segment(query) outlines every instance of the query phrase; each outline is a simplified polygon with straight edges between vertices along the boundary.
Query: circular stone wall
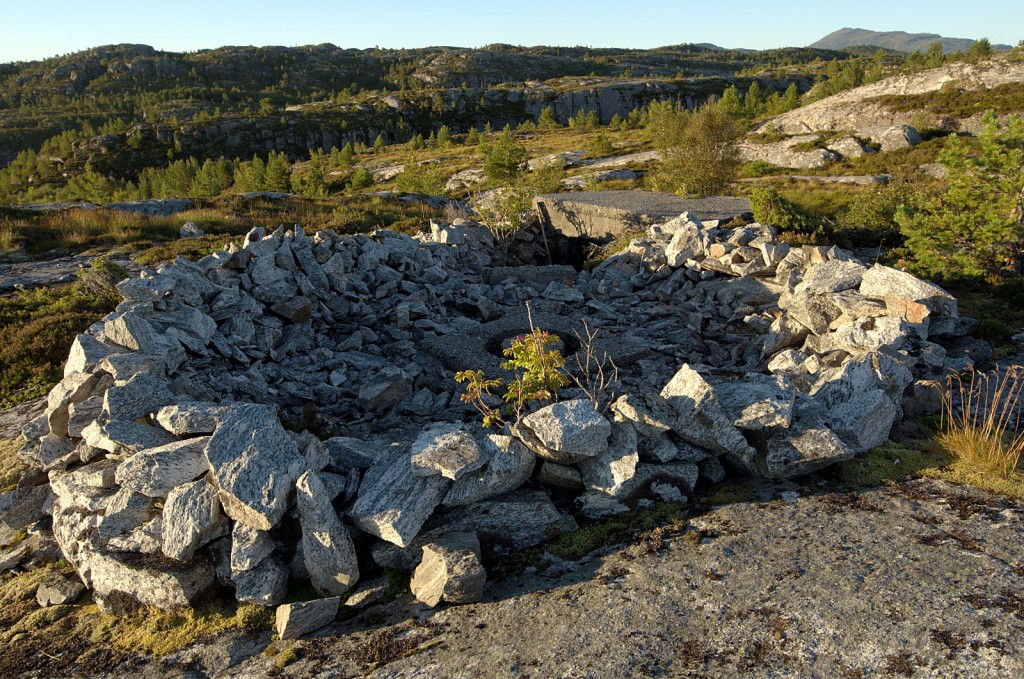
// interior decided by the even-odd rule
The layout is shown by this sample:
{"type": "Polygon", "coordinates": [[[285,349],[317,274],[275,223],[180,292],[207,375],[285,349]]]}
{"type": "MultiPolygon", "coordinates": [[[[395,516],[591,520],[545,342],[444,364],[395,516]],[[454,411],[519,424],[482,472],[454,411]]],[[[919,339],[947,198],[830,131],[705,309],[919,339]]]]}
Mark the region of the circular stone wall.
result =
{"type": "Polygon", "coordinates": [[[345,592],[370,575],[359,552],[372,554],[374,566],[414,567],[422,557],[477,549],[520,549],[540,543],[583,520],[615,514],[652,499],[684,502],[696,483],[715,483],[731,472],[779,478],[805,474],[885,442],[915,382],[966,367],[976,346],[963,337],[971,326],[948,293],[898,270],[862,264],[837,248],[789,248],[762,224],[727,230],[683,215],[657,227],[592,270],[491,267],[494,242],[482,227],[438,227],[433,243],[386,231],[354,236],[254,229],[243,242],[194,263],[182,259],[117,286],[125,299],[113,313],[74,341],[62,382],[49,394],[46,414],[26,428],[29,453],[53,492],[53,534],[106,611],[140,603],[169,607],[187,604],[214,585],[231,588],[239,600],[271,605],[283,600],[289,579],[309,579],[324,597],[345,592]],[[566,387],[553,405],[535,409],[503,432],[487,431],[453,379],[455,369],[478,368],[497,376],[501,359],[488,347],[530,327],[527,302],[534,326],[568,337],[593,333],[590,376],[574,366],[587,363],[584,349],[566,362],[583,386],[594,385],[596,360],[604,368],[605,388],[566,387]]]}

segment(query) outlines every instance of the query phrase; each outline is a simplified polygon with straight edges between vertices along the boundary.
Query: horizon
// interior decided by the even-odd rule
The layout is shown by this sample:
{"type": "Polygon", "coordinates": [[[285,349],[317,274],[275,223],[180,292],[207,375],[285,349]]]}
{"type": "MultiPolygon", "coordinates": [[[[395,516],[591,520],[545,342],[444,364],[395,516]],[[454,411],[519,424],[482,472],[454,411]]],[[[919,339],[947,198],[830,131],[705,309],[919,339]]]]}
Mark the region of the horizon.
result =
{"type": "Polygon", "coordinates": [[[478,5],[456,0],[442,13],[425,11],[420,3],[398,0],[389,4],[391,21],[380,18],[375,7],[323,7],[309,0],[296,0],[286,15],[267,0],[211,4],[182,0],[171,14],[117,0],[98,8],[60,0],[55,3],[19,5],[6,11],[9,26],[22,28],[0,36],[0,63],[39,61],[107,45],[144,44],[164,52],[193,52],[231,46],[268,46],[301,47],[329,43],[345,49],[415,49],[444,46],[474,49],[495,43],[528,46],[646,49],[684,44],[710,44],[727,49],[763,50],[790,47],[804,47],[841,28],[935,34],[945,38],[988,39],[994,44],[1016,45],[1024,34],[1024,7],[1006,0],[975,1],[969,17],[955,10],[963,4],[948,2],[907,2],[896,6],[876,0],[864,0],[856,10],[799,0],[789,5],[787,15],[800,20],[781,20],[777,10],[748,0],[738,0],[725,13],[704,3],[651,0],[643,11],[625,15],[620,2],[592,0],[586,10],[525,0],[499,19],[484,17],[478,5]],[[873,16],[885,17],[887,26],[871,26],[873,16]],[[30,26],[45,25],[46,31],[32,31],[30,26]],[[748,21],[735,21],[740,14],[748,21]]]}

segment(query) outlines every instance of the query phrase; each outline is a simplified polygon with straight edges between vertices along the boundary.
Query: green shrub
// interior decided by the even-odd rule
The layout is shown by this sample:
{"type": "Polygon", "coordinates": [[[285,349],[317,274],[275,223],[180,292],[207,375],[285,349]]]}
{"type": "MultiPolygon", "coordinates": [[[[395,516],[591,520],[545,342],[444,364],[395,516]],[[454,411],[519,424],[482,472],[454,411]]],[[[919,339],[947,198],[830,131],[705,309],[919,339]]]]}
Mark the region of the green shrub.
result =
{"type": "Polygon", "coordinates": [[[46,392],[63,376],[63,365],[74,338],[115,307],[119,299],[110,289],[104,293],[80,280],[68,287],[43,289],[16,293],[10,297],[0,298],[0,406],[7,406],[46,392]]]}
{"type": "Polygon", "coordinates": [[[876,245],[882,242],[892,245],[900,243],[902,239],[896,217],[900,212],[913,204],[917,195],[908,181],[894,179],[885,185],[854,192],[851,201],[838,215],[839,224],[855,244],[865,246],[876,245]]]}
{"type": "Polygon", "coordinates": [[[746,163],[740,168],[739,175],[748,178],[755,178],[774,175],[779,173],[783,169],[763,160],[754,160],[746,163]]]}
{"type": "Polygon", "coordinates": [[[395,186],[396,190],[407,193],[420,193],[438,196],[446,195],[445,178],[443,174],[435,164],[420,164],[411,158],[403,167],[403,172],[398,175],[395,180],[395,186]]]}
{"type": "Polygon", "coordinates": [[[783,231],[788,231],[803,234],[814,234],[821,230],[821,221],[814,214],[779,194],[774,188],[766,187],[756,187],[750,191],[749,197],[754,218],[759,223],[773,226],[783,231]]]}
{"type": "Polygon", "coordinates": [[[741,163],[736,142],[741,132],[729,114],[710,102],[693,111],[689,111],[670,102],[654,103],[650,106],[648,132],[654,145],[662,155],[662,162],[651,176],[651,185],[657,190],[687,195],[710,195],[723,192],[736,177],[741,163]]]}

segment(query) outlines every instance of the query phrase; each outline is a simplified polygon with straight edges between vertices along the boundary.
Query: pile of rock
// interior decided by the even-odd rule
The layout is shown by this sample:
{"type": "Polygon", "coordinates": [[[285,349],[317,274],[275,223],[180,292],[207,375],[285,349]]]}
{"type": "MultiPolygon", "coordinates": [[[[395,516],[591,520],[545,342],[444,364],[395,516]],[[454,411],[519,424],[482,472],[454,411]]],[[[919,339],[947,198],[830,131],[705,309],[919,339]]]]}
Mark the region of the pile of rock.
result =
{"type": "Polygon", "coordinates": [[[722,228],[683,216],[660,225],[591,271],[492,268],[493,239],[480,227],[438,225],[421,241],[386,231],[354,236],[254,229],[243,242],[194,263],[182,259],[117,286],[126,301],[74,343],[60,384],[49,394],[46,414],[26,427],[26,454],[36,469],[21,488],[0,496],[0,520],[19,529],[50,513],[56,542],[105,610],[117,612],[144,603],[168,608],[187,604],[216,584],[233,589],[238,600],[273,606],[284,599],[289,579],[308,579],[323,597],[337,597],[358,587],[350,602],[364,604],[383,588],[360,577],[376,567],[414,568],[413,592],[429,605],[478,599],[485,580],[480,551],[527,549],[576,526],[576,519],[607,516],[651,500],[684,502],[698,482],[720,482],[728,471],[778,478],[807,473],[885,442],[916,382],[965,366],[980,347],[963,337],[970,327],[947,292],[895,269],[864,266],[839,248],[789,247],[766,225],[722,228]],[[441,349],[467,343],[495,355],[502,339],[530,330],[522,306],[529,300],[536,324],[560,332],[570,355],[581,346],[568,332],[585,321],[620,365],[616,394],[565,389],[559,402],[533,411],[502,433],[485,432],[451,376],[458,355],[441,349]],[[294,414],[302,407],[344,435],[296,433],[294,414]]]}

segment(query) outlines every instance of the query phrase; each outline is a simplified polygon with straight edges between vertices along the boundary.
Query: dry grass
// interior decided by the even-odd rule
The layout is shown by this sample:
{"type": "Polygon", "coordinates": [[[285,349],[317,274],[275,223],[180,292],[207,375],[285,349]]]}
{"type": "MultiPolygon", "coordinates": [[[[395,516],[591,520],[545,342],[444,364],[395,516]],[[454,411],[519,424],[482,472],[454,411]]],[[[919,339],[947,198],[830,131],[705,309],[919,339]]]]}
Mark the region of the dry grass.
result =
{"type": "Polygon", "coordinates": [[[1021,395],[1024,390],[1024,367],[1012,366],[1004,371],[985,373],[972,371],[966,375],[957,374],[948,378],[947,386],[942,395],[943,417],[941,430],[935,439],[953,455],[981,471],[986,471],[1004,479],[1009,479],[1019,474],[1017,468],[1024,449],[1024,433],[1019,431],[1021,395]]]}

